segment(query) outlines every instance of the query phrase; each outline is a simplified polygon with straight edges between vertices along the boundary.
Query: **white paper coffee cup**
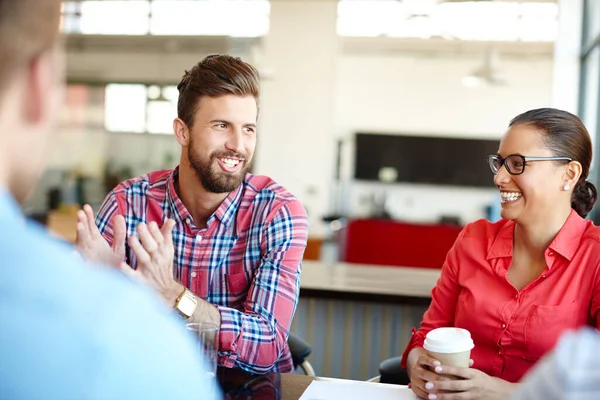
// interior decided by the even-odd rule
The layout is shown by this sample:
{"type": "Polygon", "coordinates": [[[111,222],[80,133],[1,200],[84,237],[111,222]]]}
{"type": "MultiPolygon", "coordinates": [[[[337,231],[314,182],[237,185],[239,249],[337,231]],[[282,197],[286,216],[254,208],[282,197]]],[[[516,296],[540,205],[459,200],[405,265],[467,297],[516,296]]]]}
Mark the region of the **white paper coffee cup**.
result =
{"type": "Polygon", "coordinates": [[[469,331],[461,328],[448,327],[446,328],[438,328],[431,331],[427,334],[424,343],[424,348],[431,357],[437,359],[443,365],[469,368],[469,363],[471,350],[475,347],[469,331]]]}

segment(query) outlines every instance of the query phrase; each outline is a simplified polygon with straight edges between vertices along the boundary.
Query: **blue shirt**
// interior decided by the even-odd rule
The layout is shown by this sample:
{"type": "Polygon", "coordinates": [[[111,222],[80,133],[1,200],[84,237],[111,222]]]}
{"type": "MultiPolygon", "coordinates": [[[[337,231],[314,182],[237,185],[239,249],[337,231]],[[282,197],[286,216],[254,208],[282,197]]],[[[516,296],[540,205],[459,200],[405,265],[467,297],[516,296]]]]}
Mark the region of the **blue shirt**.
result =
{"type": "Polygon", "coordinates": [[[595,400],[600,399],[600,334],[590,328],[581,330],[576,333],[568,333],[560,340],[555,350],[535,367],[524,379],[522,385],[512,396],[510,400],[595,400]]]}
{"type": "Polygon", "coordinates": [[[87,265],[73,254],[72,248],[50,238],[42,228],[26,222],[14,200],[0,188],[0,398],[7,399],[216,399],[216,389],[202,379],[206,372],[193,339],[185,330],[181,321],[161,303],[155,294],[108,267],[87,265]]]}

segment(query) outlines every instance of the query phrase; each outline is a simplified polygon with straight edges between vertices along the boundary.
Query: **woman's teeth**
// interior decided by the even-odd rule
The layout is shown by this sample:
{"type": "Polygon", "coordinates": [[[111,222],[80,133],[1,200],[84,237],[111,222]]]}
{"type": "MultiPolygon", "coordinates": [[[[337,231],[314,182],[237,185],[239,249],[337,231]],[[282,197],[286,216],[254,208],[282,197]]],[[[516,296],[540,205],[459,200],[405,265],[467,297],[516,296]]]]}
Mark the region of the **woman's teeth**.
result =
{"type": "Polygon", "coordinates": [[[502,201],[503,202],[510,202],[515,201],[522,197],[522,194],[517,192],[502,192],[500,193],[502,201]]]}

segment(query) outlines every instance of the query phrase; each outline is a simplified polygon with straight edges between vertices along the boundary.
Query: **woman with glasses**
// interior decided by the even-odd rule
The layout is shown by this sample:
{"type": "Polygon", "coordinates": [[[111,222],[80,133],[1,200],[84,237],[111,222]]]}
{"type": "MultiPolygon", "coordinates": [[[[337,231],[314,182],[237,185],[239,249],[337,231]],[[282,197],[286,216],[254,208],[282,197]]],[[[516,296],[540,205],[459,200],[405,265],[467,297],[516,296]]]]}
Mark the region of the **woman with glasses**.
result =
{"type": "Polygon", "coordinates": [[[401,362],[411,376],[411,385],[416,395],[431,399],[502,399],[515,389],[515,385],[532,366],[553,347],[563,332],[587,325],[600,328],[600,229],[585,218],[597,199],[596,189],[587,179],[592,158],[592,146],[589,134],[579,118],[565,111],[547,108],[527,111],[513,119],[502,139],[497,154],[488,156],[488,163],[501,197],[501,220],[493,224],[483,219],[466,226],[447,255],[440,278],[432,293],[432,301],[419,330],[415,330],[401,362]],[[452,326],[470,330],[475,346],[471,353],[473,368],[446,367],[428,356],[422,346],[426,334],[432,329],[452,326]],[[447,375],[456,376],[459,380],[445,380],[447,375]]]}

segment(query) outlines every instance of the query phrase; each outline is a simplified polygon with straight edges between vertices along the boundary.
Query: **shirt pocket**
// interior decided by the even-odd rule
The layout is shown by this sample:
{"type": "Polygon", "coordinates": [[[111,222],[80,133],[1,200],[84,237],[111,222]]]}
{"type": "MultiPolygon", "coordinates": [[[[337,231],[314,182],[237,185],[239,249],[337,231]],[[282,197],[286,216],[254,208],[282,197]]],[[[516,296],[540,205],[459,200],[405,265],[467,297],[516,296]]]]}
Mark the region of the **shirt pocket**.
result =
{"type": "Polygon", "coordinates": [[[523,358],[532,361],[537,361],[548,352],[552,350],[563,333],[568,330],[577,328],[585,324],[586,317],[582,313],[582,306],[580,301],[573,302],[554,306],[538,305],[533,306],[528,315],[525,325],[525,336],[526,352],[523,358]]]}

